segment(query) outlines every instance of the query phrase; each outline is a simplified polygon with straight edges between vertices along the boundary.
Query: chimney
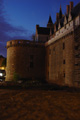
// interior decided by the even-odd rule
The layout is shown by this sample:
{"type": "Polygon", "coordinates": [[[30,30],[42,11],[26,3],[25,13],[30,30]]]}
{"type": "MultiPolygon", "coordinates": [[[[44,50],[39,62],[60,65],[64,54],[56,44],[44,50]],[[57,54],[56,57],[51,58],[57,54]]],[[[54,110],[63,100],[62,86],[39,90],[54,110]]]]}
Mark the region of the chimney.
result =
{"type": "Polygon", "coordinates": [[[73,7],[73,2],[70,2],[70,13],[73,7]]]}
{"type": "MultiPolygon", "coordinates": [[[[39,25],[36,25],[36,36],[35,37],[37,36],[38,32],[39,25]]],[[[36,38],[36,39],[37,39],[38,38],[36,38]]]]}
{"type": "Polygon", "coordinates": [[[36,30],[39,26],[40,25],[36,25],[36,30]]]}
{"type": "Polygon", "coordinates": [[[67,5],[66,8],[66,13],[68,16],[69,12],[69,5],[67,5]]]}
{"type": "Polygon", "coordinates": [[[56,20],[58,23],[59,19],[59,13],[56,13],[56,20]]]}

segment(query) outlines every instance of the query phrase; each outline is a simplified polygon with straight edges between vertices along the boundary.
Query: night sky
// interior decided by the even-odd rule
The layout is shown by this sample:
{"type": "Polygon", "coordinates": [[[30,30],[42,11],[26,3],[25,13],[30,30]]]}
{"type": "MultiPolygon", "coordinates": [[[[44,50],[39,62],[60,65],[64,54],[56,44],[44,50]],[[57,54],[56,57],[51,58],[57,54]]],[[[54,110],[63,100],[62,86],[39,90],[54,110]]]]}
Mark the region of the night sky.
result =
{"type": "MultiPolygon", "coordinates": [[[[69,4],[71,0],[40,0],[0,0],[0,55],[6,56],[6,50],[5,45],[6,47],[6,43],[8,40],[17,39],[26,39],[30,40],[31,39],[31,35],[36,33],[35,32],[36,24],[38,24],[42,27],[46,27],[49,17],[50,14],[54,23],[56,19],[56,13],[59,12],[60,6],[61,4],[63,14],[65,14],[66,10],[66,5],[70,5],[69,4]]],[[[74,7],[78,2],[79,4],[80,0],[73,0],[74,4],[74,7]]]]}

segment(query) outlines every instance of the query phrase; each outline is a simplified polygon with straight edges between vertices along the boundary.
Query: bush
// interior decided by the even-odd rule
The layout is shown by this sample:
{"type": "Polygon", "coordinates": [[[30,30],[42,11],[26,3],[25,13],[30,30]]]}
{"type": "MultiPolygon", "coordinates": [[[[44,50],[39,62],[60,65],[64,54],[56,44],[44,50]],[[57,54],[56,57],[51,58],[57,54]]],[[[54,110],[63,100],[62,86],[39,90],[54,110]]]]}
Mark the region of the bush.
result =
{"type": "Polygon", "coordinates": [[[13,81],[17,82],[20,78],[18,73],[14,72],[13,79],[13,81]]]}

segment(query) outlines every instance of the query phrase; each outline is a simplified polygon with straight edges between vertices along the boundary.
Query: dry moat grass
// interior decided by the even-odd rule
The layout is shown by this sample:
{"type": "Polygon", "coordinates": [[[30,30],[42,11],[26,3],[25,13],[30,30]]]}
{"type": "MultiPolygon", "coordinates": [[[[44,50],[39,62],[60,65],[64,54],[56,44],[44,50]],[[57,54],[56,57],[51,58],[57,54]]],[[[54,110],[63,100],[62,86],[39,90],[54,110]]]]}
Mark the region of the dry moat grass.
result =
{"type": "Polygon", "coordinates": [[[62,90],[36,90],[38,89],[34,90],[35,89],[31,90],[27,89],[28,90],[22,89],[16,89],[18,90],[12,89],[0,89],[0,120],[80,120],[80,92],[73,92],[62,90]]]}

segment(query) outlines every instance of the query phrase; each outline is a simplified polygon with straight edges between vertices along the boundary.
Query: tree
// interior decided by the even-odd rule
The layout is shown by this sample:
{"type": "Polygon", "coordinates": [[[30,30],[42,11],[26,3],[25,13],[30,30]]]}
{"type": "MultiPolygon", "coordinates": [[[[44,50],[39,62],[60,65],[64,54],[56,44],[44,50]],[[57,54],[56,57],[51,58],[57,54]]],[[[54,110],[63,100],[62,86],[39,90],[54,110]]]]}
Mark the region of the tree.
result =
{"type": "Polygon", "coordinates": [[[2,65],[0,65],[6,67],[6,61],[7,61],[5,57],[3,61],[2,60],[2,65]]]}
{"type": "Polygon", "coordinates": [[[32,41],[35,41],[35,34],[32,34],[31,39],[32,37],[32,41]]]}

